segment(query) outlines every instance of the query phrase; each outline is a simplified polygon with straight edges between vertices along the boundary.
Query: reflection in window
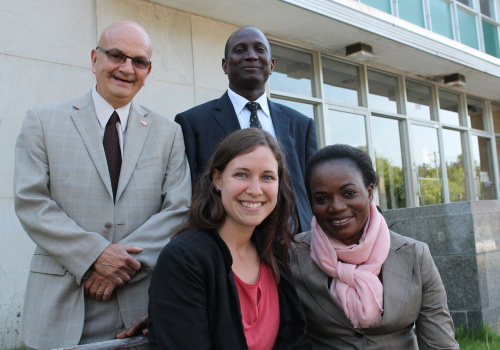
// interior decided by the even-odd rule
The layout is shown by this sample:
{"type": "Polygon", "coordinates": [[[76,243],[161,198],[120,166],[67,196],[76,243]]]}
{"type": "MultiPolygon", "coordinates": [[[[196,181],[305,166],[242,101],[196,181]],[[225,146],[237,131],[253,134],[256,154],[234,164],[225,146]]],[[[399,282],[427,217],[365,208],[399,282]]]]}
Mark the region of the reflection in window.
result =
{"type": "Polygon", "coordinates": [[[472,0],[456,0],[459,2],[472,8],[473,7],[472,0]]]}
{"type": "Polygon", "coordinates": [[[495,199],[495,192],[494,175],[492,169],[492,160],[490,148],[490,139],[477,136],[472,136],[472,148],[476,188],[478,192],[480,200],[495,199]]]}
{"type": "Polygon", "coordinates": [[[494,0],[480,0],[480,10],[482,14],[487,16],[493,19],[495,19],[493,14],[494,4],[493,5],[494,0]]]}
{"type": "Polygon", "coordinates": [[[397,78],[389,75],[374,71],[368,70],[369,99],[369,107],[372,109],[380,110],[391,113],[397,113],[398,111],[396,100],[397,82],[397,78]]]}
{"type": "Polygon", "coordinates": [[[426,205],[443,203],[442,188],[440,158],[437,134],[437,129],[415,125],[412,125],[412,138],[414,161],[414,166],[417,173],[418,183],[418,193],[421,206],[426,205]]]}
{"type": "Polygon", "coordinates": [[[475,15],[461,8],[457,8],[459,26],[460,42],[475,49],[479,49],[478,36],[477,32],[476,19],[475,15]]]}
{"type": "Polygon", "coordinates": [[[500,134],[500,105],[498,104],[492,103],[491,106],[493,119],[494,131],[495,133],[500,134]]]}
{"type": "Polygon", "coordinates": [[[448,1],[442,0],[431,0],[429,3],[430,7],[432,28],[432,31],[439,34],[452,39],[454,38],[451,14],[451,5],[448,1]]]}
{"type": "Polygon", "coordinates": [[[490,55],[500,58],[500,51],[499,42],[498,27],[482,19],[483,37],[484,35],[485,52],[490,55]]]}
{"type": "Polygon", "coordinates": [[[272,101],[278,103],[282,104],[295,110],[299,112],[312,119],[314,119],[314,106],[310,104],[302,103],[294,101],[286,100],[275,98],[271,98],[272,101]]]}
{"type": "Polygon", "coordinates": [[[273,73],[269,78],[269,82],[271,89],[294,94],[308,96],[313,96],[313,87],[312,58],[311,54],[272,44],[271,47],[272,51],[272,55],[275,59],[275,64],[273,73]]]}
{"type": "Polygon", "coordinates": [[[468,116],[471,128],[482,130],[485,130],[484,113],[485,109],[484,108],[484,102],[467,96],[467,104],[468,116]]]}
{"type": "Polygon", "coordinates": [[[459,95],[454,93],[439,89],[439,120],[443,123],[451,124],[455,125],[459,125],[459,95]]]}
{"type": "Polygon", "coordinates": [[[403,208],[407,206],[405,191],[401,146],[399,134],[399,121],[390,119],[378,117],[372,117],[371,122],[373,147],[375,154],[375,162],[376,170],[379,176],[378,198],[380,207],[384,210],[391,209],[403,208]]]}
{"type": "Polygon", "coordinates": [[[398,2],[399,18],[403,19],[419,26],[425,28],[425,23],[423,9],[423,5],[422,0],[404,0],[398,2]]]}
{"type": "MultiPolygon", "coordinates": [[[[361,0],[361,2],[365,4],[373,7],[385,12],[389,14],[391,14],[391,7],[390,0],[361,0]]],[[[404,0],[407,1],[409,0],[404,0]]]]}
{"type": "Polygon", "coordinates": [[[367,151],[367,147],[365,127],[365,117],[362,115],[335,110],[329,110],[327,126],[327,129],[329,133],[329,144],[338,144],[336,143],[347,144],[367,151]]]}
{"type": "Polygon", "coordinates": [[[448,185],[450,201],[452,202],[463,201],[467,200],[466,189],[463,153],[461,139],[461,135],[459,131],[443,129],[443,137],[444,153],[446,165],[448,185]]]}
{"type": "Polygon", "coordinates": [[[322,60],[323,84],[324,98],[330,102],[358,106],[358,93],[359,87],[358,70],[357,66],[352,65],[324,58],[322,60]]]}
{"type": "Polygon", "coordinates": [[[415,82],[407,81],[406,84],[407,102],[406,107],[408,116],[422,118],[422,119],[431,120],[430,109],[430,87],[426,85],[417,83],[415,82]]]}

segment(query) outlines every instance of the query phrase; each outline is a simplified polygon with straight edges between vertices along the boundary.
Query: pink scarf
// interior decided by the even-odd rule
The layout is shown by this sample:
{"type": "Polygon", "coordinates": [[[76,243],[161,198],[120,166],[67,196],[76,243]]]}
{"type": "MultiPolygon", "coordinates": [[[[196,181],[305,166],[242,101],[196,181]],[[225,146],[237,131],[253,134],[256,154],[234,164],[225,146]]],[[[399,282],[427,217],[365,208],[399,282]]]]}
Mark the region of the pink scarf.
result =
{"type": "Polygon", "coordinates": [[[347,246],[335,239],[328,237],[317,223],[316,218],[312,219],[311,240],[311,257],[324,273],[333,278],[330,289],[333,296],[341,306],[354,328],[366,328],[380,326],[382,321],[383,303],[383,287],[378,277],[382,266],[388,255],[390,247],[390,239],[389,230],[384,218],[378,211],[374,203],[370,203],[370,213],[363,233],[358,244],[347,246]]]}

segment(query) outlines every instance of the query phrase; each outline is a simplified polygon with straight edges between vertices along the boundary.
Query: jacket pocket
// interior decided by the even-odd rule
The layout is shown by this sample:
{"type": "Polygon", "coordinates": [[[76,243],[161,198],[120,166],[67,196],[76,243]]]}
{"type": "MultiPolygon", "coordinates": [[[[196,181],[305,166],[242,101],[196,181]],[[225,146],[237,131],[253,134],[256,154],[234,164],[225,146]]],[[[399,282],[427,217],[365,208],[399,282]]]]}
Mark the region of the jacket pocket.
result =
{"type": "Polygon", "coordinates": [[[41,273],[62,276],[66,274],[66,270],[58,263],[57,263],[55,259],[48,255],[35,254],[32,259],[30,269],[31,272],[37,273],[41,273]]]}
{"type": "Polygon", "coordinates": [[[164,155],[160,155],[162,156],[158,156],[150,158],[143,159],[139,159],[137,163],[137,169],[139,169],[155,165],[161,163],[162,163],[166,156],[164,155]]]}

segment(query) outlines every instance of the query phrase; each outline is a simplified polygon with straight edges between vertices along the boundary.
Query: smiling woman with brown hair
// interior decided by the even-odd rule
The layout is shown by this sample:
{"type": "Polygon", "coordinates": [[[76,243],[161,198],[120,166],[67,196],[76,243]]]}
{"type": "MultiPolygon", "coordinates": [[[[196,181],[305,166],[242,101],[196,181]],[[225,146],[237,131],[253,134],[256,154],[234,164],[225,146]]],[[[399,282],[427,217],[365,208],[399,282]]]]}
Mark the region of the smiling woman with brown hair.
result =
{"type": "Polygon", "coordinates": [[[151,349],[248,349],[255,350],[278,349],[303,349],[308,347],[305,343],[305,316],[296,292],[288,265],[288,254],[293,238],[292,227],[298,226],[295,214],[294,198],[283,155],[277,141],[267,132],[254,128],[248,128],[231,133],[217,148],[197,183],[189,217],[177,236],[162,251],[153,275],[149,291],[149,340],[151,349]]]}
{"type": "Polygon", "coordinates": [[[298,293],[306,312],[308,335],[312,339],[314,349],[396,349],[459,349],[455,340],[453,323],[448,310],[446,294],[440,277],[426,244],[400,235],[389,230],[385,221],[373,202],[374,191],[378,183],[378,177],[373,168],[370,157],[363,151],[350,146],[337,144],[323,148],[314,154],[307,163],[305,180],[314,215],[311,231],[300,234],[297,238],[304,245],[296,245],[290,261],[298,293]]]}

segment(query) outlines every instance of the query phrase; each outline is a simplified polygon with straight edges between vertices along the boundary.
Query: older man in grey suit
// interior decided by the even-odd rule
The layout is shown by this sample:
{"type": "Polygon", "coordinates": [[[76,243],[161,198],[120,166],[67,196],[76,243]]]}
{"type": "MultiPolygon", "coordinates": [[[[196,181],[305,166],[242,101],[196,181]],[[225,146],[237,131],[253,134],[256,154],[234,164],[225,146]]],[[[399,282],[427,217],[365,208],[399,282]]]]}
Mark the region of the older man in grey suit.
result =
{"type": "Polygon", "coordinates": [[[119,330],[146,312],[149,280],[161,249],[169,241],[171,229],[181,222],[187,212],[191,196],[191,181],[181,128],[174,122],[132,101],[150,73],[152,48],[149,36],[141,26],[132,22],[117,22],[103,30],[97,49],[92,50],[92,68],[97,84],[93,90],[81,98],[32,109],[28,112],[17,142],[14,189],[16,212],[25,230],[37,245],[31,265],[22,320],[21,339],[30,347],[40,349],[70,346],[114,338],[119,330]]]}

